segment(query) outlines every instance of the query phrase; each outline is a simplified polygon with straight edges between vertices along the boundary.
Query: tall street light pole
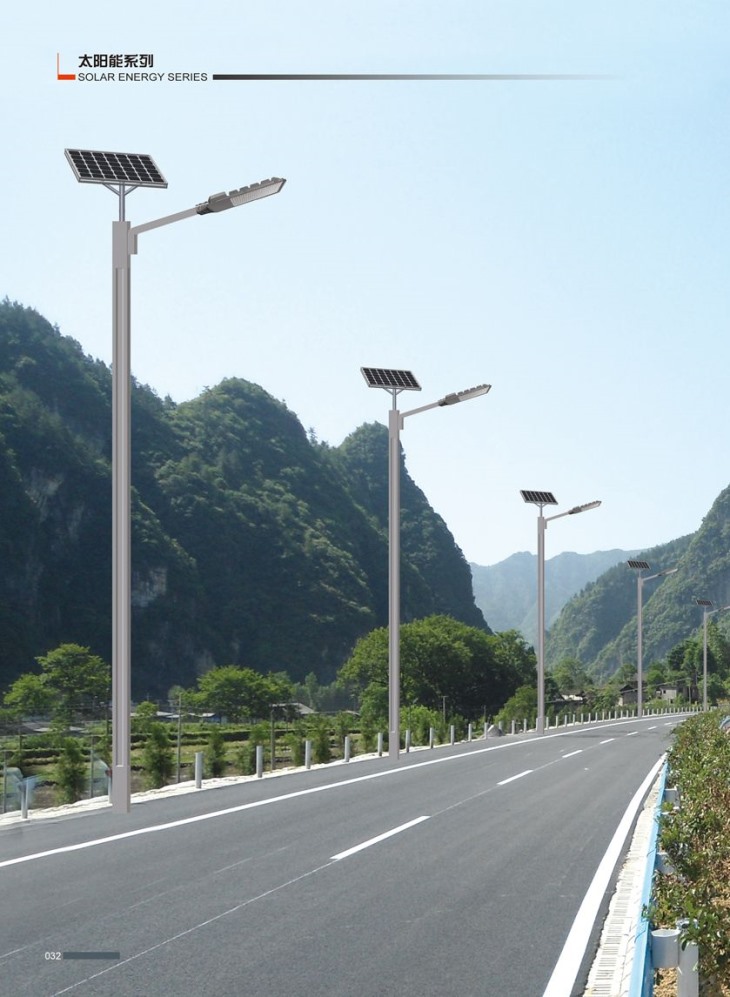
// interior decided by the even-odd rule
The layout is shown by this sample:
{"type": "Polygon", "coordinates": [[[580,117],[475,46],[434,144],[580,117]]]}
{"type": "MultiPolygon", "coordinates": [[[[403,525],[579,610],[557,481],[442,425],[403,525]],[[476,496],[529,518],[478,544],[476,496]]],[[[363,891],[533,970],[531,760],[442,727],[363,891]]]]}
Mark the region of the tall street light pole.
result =
{"type": "Polygon", "coordinates": [[[708,673],[708,616],[730,609],[730,605],[713,609],[709,609],[714,603],[710,600],[697,598],[695,601],[697,605],[703,608],[703,712],[707,712],[708,708],[708,695],[707,691],[708,673]]]}
{"type": "Polygon", "coordinates": [[[650,570],[650,565],[645,560],[633,560],[626,561],[629,567],[640,572],[637,576],[637,718],[641,718],[643,714],[643,585],[649,581],[678,572],[678,568],[667,569],[650,576],[644,576],[640,573],[645,570],[650,570]]]}
{"type": "Polygon", "coordinates": [[[538,621],[537,682],[537,706],[536,733],[543,736],[545,727],[545,533],[549,522],[562,517],[577,514],[597,508],[601,505],[601,501],[595,501],[574,507],[563,513],[548,517],[543,516],[544,506],[558,504],[553,492],[528,490],[521,490],[521,496],[526,503],[537,505],[539,509],[537,533],[538,585],[538,605],[537,609],[538,621]]]}
{"type": "Polygon", "coordinates": [[[484,384],[447,395],[435,402],[401,413],[397,407],[397,396],[404,390],[422,390],[412,371],[362,367],[361,371],[369,387],[382,388],[392,395],[392,406],[389,412],[389,510],[388,514],[389,536],[389,729],[388,755],[391,759],[398,760],[400,748],[400,481],[401,474],[400,451],[400,432],[403,428],[405,418],[434,408],[448,406],[487,394],[492,386],[484,384]]]}
{"type": "Polygon", "coordinates": [[[280,178],[273,178],[232,191],[215,194],[196,206],[134,227],[125,219],[125,197],[138,187],[167,188],[167,183],[150,155],[102,152],[91,150],[65,149],[65,155],[78,181],[103,185],[119,198],[119,220],[113,223],[112,241],[113,295],[112,405],[113,413],[112,436],[112,545],[113,549],[112,622],[112,771],[110,798],[113,811],[129,813],[131,800],[130,730],[131,698],[131,387],[130,282],[131,256],[137,253],[138,234],[194,216],[215,213],[277,193],[286,181],[280,178]]]}

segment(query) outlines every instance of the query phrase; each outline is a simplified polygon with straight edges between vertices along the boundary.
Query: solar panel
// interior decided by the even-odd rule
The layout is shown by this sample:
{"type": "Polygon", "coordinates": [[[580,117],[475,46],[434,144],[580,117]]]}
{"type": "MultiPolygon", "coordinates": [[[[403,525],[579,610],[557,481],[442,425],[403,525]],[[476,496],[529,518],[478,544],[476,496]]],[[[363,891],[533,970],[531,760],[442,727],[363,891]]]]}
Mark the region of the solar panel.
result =
{"type": "Polygon", "coordinates": [[[697,605],[705,607],[709,607],[713,605],[713,602],[710,600],[696,598],[695,601],[697,605]]]}
{"type": "Polygon", "coordinates": [[[160,172],[151,156],[144,154],[134,154],[72,149],[65,149],[65,155],[79,182],[110,184],[120,184],[161,188],[165,188],[169,185],[160,172]]]}
{"type": "Polygon", "coordinates": [[[362,367],[361,371],[369,387],[403,390],[421,390],[421,387],[411,371],[376,368],[362,367]]]}
{"type": "Polygon", "coordinates": [[[628,560],[627,563],[629,567],[637,569],[645,570],[649,570],[650,566],[648,562],[641,560],[628,560]]]}
{"type": "Polygon", "coordinates": [[[557,501],[552,492],[546,491],[521,490],[521,494],[525,502],[541,505],[557,504],[557,501]]]}

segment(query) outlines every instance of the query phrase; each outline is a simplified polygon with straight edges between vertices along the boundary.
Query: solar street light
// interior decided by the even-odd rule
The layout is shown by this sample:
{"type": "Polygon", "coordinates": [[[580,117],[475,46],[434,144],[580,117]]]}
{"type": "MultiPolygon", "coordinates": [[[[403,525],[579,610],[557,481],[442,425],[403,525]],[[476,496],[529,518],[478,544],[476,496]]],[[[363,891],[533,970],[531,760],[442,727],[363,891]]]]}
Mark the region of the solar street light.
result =
{"type": "Polygon", "coordinates": [[[711,600],[697,598],[695,601],[697,605],[703,607],[703,712],[707,712],[708,708],[708,704],[707,683],[708,679],[707,661],[708,653],[707,632],[708,616],[730,609],[730,605],[714,609],[709,609],[714,605],[711,600]]]}
{"type": "Polygon", "coordinates": [[[675,573],[678,568],[666,569],[651,576],[644,576],[640,573],[645,570],[650,570],[650,565],[645,560],[633,560],[626,561],[629,567],[640,572],[637,576],[637,718],[641,718],[643,714],[643,586],[645,582],[649,581],[675,573]]]}
{"type": "Polygon", "coordinates": [[[113,222],[112,243],[113,266],[112,453],[113,499],[112,688],[112,775],[110,797],[113,810],[129,813],[131,798],[130,731],[131,696],[131,409],[130,280],[131,256],[137,253],[138,234],[188,218],[224,210],[278,192],[285,183],[284,179],[274,178],[226,193],[212,195],[207,201],[185,210],[133,227],[125,219],[126,196],[139,187],[166,188],[167,182],[150,155],[73,149],[65,149],[65,155],[78,181],[102,185],[113,192],[119,200],[119,221],[113,222]]]}
{"type": "Polygon", "coordinates": [[[547,517],[543,515],[545,505],[557,505],[557,500],[551,491],[521,490],[520,494],[526,503],[535,505],[539,507],[537,549],[538,571],[538,608],[537,697],[536,733],[540,735],[544,734],[545,724],[545,534],[548,522],[566,516],[578,514],[601,506],[601,501],[595,501],[573,507],[566,512],[547,517]]]}
{"type": "Polygon", "coordinates": [[[400,748],[400,481],[401,474],[400,453],[400,432],[403,428],[405,418],[434,408],[472,399],[488,393],[491,386],[485,384],[459,392],[452,393],[437,401],[405,412],[399,412],[397,408],[397,396],[403,391],[421,391],[420,385],[411,371],[369,367],[361,367],[361,371],[368,386],[388,391],[392,397],[392,405],[389,415],[389,511],[388,515],[389,537],[389,736],[388,750],[389,758],[398,760],[400,748]]]}

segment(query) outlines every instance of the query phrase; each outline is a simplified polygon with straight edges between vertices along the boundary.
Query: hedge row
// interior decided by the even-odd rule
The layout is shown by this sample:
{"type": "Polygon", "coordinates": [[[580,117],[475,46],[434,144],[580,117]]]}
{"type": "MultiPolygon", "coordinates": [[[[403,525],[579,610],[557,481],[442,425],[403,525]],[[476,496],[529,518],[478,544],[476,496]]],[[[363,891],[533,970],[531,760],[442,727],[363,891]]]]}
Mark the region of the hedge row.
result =
{"type": "Polygon", "coordinates": [[[680,919],[688,921],[681,939],[697,942],[700,954],[701,994],[730,995],[730,735],[721,729],[722,713],[713,711],[692,717],[678,728],[673,745],[668,754],[669,775],[667,785],[675,785],[679,791],[680,806],[676,809],[665,804],[659,820],[659,846],[669,857],[674,871],[669,874],[656,873],[650,912],[650,919],[656,927],[674,928],[680,919]]]}

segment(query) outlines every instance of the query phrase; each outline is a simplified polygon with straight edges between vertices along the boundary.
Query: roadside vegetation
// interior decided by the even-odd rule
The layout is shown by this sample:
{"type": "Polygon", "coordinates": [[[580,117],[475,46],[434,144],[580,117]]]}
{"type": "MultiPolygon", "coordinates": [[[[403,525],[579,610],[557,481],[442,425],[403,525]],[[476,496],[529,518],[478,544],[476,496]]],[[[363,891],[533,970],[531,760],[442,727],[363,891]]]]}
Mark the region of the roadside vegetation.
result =
{"type": "Polygon", "coordinates": [[[712,997],[730,995],[730,732],[721,728],[722,712],[715,710],[691,718],[679,727],[668,757],[669,775],[668,784],[679,789],[679,808],[665,804],[659,822],[659,848],[667,853],[674,872],[656,874],[649,916],[654,927],[674,928],[678,921],[687,921],[681,938],[698,943],[700,956],[700,993],[712,997]]]}

